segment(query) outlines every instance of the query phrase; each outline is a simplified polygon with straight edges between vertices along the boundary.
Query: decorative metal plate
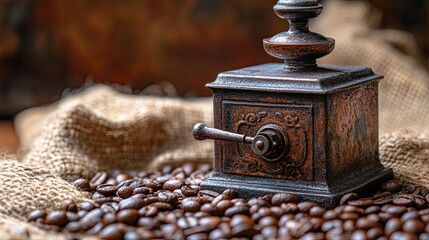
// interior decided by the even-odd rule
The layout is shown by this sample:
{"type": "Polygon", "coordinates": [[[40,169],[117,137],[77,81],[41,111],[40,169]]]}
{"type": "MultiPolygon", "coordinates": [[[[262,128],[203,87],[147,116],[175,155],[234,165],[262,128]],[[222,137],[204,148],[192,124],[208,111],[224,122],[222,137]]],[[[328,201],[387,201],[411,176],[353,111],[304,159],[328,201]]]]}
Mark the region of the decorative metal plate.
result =
{"type": "Polygon", "coordinates": [[[224,100],[222,103],[222,126],[225,130],[250,136],[254,136],[261,127],[268,124],[274,124],[280,127],[283,134],[288,137],[290,145],[289,153],[282,158],[272,161],[264,159],[254,153],[248,144],[225,142],[222,143],[222,171],[226,173],[242,174],[245,175],[298,180],[313,181],[313,105],[307,105],[283,104],[224,100]],[[237,159],[235,162],[231,159],[237,159]]]}

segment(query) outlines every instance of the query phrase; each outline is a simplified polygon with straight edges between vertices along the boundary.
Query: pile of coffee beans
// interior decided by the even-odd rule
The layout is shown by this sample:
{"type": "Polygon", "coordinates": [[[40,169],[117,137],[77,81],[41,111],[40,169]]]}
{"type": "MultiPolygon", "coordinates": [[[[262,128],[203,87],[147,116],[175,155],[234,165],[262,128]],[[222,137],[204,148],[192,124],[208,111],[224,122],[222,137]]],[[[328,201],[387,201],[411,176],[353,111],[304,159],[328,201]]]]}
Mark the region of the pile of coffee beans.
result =
{"type": "Polygon", "coordinates": [[[76,236],[80,234],[97,236],[104,239],[280,239],[416,239],[429,239],[429,192],[412,184],[391,180],[380,185],[379,192],[370,197],[360,198],[356,193],[348,193],[341,198],[340,205],[333,209],[326,209],[313,202],[301,201],[298,196],[288,193],[279,193],[256,198],[246,199],[239,198],[236,191],[232,189],[219,193],[207,190],[200,190],[199,185],[207,177],[211,170],[209,165],[202,165],[197,168],[187,164],[178,168],[165,167],[160,171],[132,171],[126,172],[114,171],[111,175],[101,171],[91,179],[78,179],[74,183],[90,201],[77,204],[69,200],[63,201],[61,209],[49,213],[43,210],[37,210],[30,213],[27,220],[40,227],[54,232],[66,232],[76,236]]]}

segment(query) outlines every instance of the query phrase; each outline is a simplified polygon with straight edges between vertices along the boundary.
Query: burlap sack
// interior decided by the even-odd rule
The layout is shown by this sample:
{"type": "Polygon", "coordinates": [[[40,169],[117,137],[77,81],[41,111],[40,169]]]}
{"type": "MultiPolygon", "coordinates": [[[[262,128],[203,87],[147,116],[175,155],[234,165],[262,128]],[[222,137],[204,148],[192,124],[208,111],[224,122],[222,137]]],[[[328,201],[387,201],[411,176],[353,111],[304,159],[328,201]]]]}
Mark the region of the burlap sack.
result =
{"type": "Polygon", "coordinates": [[[161,166],[167,163],[173,165],[180,165],[186,161],[199,162],[207,162],[211,160],[213,155],[213,142],[198,142],[193,139],[191,132],[193,125],[200,121],[212,124],[212,108],[210,99],[188,100],[173,98],[163,98],[148,96],[138,96],[122,94],[105,85],[95,85],[85,91],[69,96],[58,103],[48,107],[42,107],[21,113],[16,120],[18,134],[23,143],[21,153],[23,162],[46,166],[66,180],[72,180],[81,176],[90,177],[98,171],[111,171],[115,169],[142,169],[161,166]],[[47,114],[38,119],[40,112],[47,114]],[[32,126],[32,130],[28,132],[28,127],[21,126],[32,126]]]}
{"type": "Polygon", "coordinates": [[[66,235],[47,232],[31,224],[26,222],[26,216],[32,211],[36,209],[46,209],[48,212],[59,208],[62,201],[69,198],[77,203],[84,201],[90,201],[83,196],[76,188],[57,175],[52,173],[49,169],[45,167],[16,162],[16,160],[3,160],[0,165],[0,182],[2,186],[0,189],[0,239],[70,239],[66,235]]]}
{"type": "Polygon", "coordinates": [[[0,165],[0,181],[1,185],[0,192],[0,214],[8,215],[25,221],[27,214],[36,209],[46,209],[48,212],[59,208],[62,201],[66,199],[74,200],[77,203],[84,201],[89,201],[73,186],[57,175],[51,172],[51,170],[45,167],[21,163],[14,160],[3,160],[0,165]]]}
{"type": "Polygon", "coordinates": [[[380,157],[384,165],[393,168],[395,177],[404,181],[411,182],[422,186],[429,187],[429,135],[420,133],[419,134],[412,130],[404,130],[384,135],[380,139],[380,157]]]}

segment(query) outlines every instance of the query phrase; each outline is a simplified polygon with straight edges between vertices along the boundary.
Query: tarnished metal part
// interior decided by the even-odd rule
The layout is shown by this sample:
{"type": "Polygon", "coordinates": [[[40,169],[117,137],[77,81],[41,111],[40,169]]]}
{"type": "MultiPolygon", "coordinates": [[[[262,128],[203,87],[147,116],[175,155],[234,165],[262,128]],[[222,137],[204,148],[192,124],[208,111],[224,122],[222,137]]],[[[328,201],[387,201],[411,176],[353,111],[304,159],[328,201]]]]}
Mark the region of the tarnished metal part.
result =
{"type": "Polygon", "coordinates": [[[208,127],[208,126],[202,123],[199,123],[194,126],[193,131],[193,135],[196,140],[201,140],[210,139],[228,141],[240,143],[251,144],[253,151],[259,156],[265,160],[270,162],[274,162],[279,160],[287,154],[289,150],[289,140],[287,136],[283,135],[282,130],[280,126],[274,124],[270,124],[262,126],[258,131],[255,137],[250,137],[243,134],[239,134],[230,132],[208,127]]]}
{"type": "Polygon", "coordinates": [[[215,168],[212,176],[202,183],[201,187],[220,191],[229,188],[234,188],[245,198],[286,191],[298,194],[305,200],[316,201],[327,207],[334,206],[342,195],[348,192],[368,193],[375,189],[378,183],[392,177],[392,169],[385,168],[380,164],[378,154],[378,81],[383,77],[374,73],[368,67],[316,66],[315,59],[331,51],[333,47],[333,41],[320,35],[309,32],[307,26],[308,18],[315,17],[320,13],[321,7],[316,0],[280,0],[274,8],[278,15],[288,20],[293,27],[289,31],[264,41],[264,45],[269,53],[285,60],[285,64],[271,63],[220,73],[215,81],[206,85],[213,92],[214,102],[214,129],[197,127],[196,139],[209,138],[228,141],[215,141],[215,168]],[[267,49],[268,40],[271,47],[267,49]]]}

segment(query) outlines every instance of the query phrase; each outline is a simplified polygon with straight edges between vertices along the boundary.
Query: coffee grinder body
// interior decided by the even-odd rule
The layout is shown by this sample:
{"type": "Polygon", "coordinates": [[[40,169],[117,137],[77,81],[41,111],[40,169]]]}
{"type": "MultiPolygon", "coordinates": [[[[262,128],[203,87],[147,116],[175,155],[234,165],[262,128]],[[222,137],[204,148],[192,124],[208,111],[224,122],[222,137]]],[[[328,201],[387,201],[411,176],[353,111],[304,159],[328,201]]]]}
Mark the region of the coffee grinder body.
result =
{"type": "Polygon", "coordinates": [[[382,76],[373,73],[370,68],[351,66],[317,66],[315,59],[329,53],[334,48],[334,40],[308,31],[308,18],[316,16],[321,10],[321,6],[316,0],[298,1],[281,0],[273,7],[276,13],[290,22],[289,31],[264,40],[264,48],[271,55],[285,60],[285,64],[271,63],[220,73],[215,81],[206,85],[213,93],[214,119],[214,129],[198,123],[193,130],[195,139],[215,139],[215,150],[214,171],[211,177],[201,183],[202,188],[220,191],[230,188],[236,189],[241,197],[252,197],[281,192],[289,192],[297,194],[304,200],[319,202],[323,206],[334,206],[342,195],[348,192],[364,193],[374,191],[379,183],[392,177],[392,169],[384,168],[379,161],[378,146],[378,83],[382,76]]]}

